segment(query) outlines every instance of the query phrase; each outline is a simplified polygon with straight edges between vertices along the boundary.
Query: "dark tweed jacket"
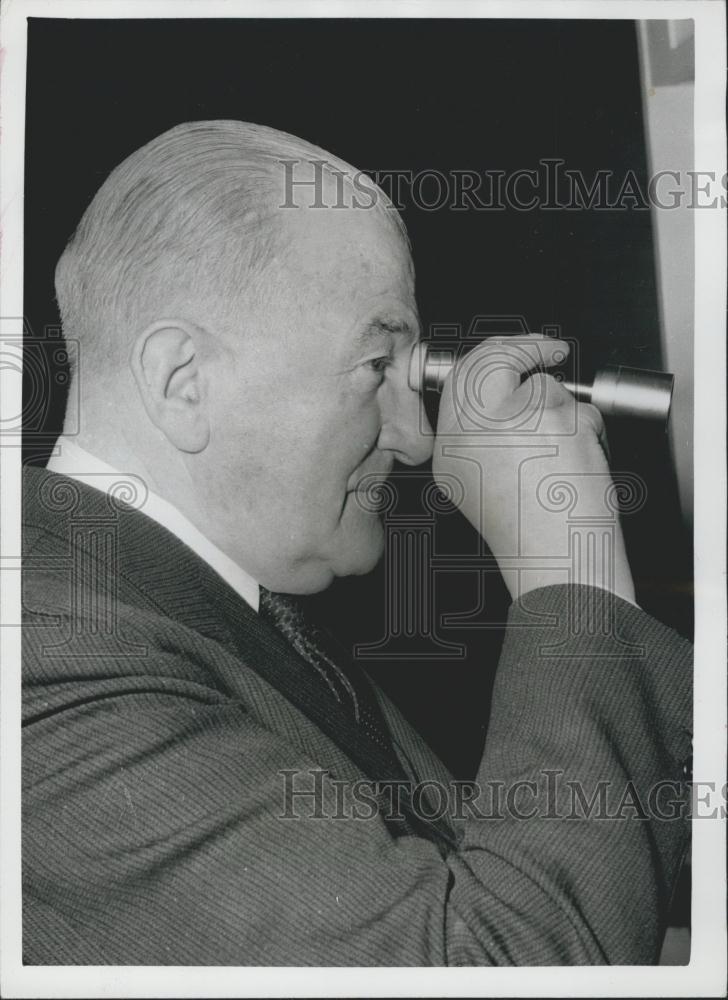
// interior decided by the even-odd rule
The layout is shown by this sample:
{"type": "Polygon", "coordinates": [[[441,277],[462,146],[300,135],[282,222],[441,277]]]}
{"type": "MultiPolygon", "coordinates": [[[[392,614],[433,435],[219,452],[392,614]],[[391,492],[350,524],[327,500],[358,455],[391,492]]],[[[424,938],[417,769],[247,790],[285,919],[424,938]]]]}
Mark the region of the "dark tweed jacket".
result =
{"type": "MultiPolygon", "coordinates": [[[[386,763],[332,700],[323,700],[309,666],[194,553],[154,521],[92,489],[46,471],[27,469],[24,501],[24,953],[27,964],[451,965],[459,964],[652,963],[657,957],[670,897],[687,843],[688,821],[655,817],[657,781],[683,781],[690,747],[692,677],[689,644],[635,607],[591,588],[552,587],[533,592],[513,606],[497,676],[480,783],[530,781],[499,815],[484,787],[479,819],[469,806],[426,826],[413,822],[406,794],[401,823],[342,810],[340,783],[386,776],[386,763]],[[580,818],[568,780],[578,782],[587,801],[606,787],[608,819],[580,818]],[[291,770],[320,790],[316,817],[311,799],[284,800],[291,770]],[[550,780],[556,797],[533,796],[550,780]]],[[[444,767],[388,700],[378,693],[403,770],[414,780],[450,781],[444,767]]]]}

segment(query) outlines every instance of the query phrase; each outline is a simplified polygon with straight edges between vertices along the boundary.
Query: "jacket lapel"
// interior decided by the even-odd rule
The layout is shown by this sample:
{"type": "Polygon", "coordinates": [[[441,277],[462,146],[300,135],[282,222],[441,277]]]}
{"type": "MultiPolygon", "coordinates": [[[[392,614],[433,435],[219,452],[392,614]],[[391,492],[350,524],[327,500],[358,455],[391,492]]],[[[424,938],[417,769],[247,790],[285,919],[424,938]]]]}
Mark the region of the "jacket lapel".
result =
{"type": "MultiPolygon", "coordinates": [[[[326,698],[313,671],[271,623],[257,613],[199,557],[167,529],[140,512],[88,486],[43,470],[27,468],[24,484],[24,506],[27,523],[68,540],[69,546],[83,546],[83,535],[71,527],[86,522],[94,524],[105,518],[115,518],[117,551],[113,554],[114,567],[144,602],[178,622],[228,646],[241,660],[308,718],[336,746],[374,783],[407,779],[404,770],[396,771],[388,755],[369,739],[344,707],[333,698],[326,698]],[[73,505],[49,506],[47,498],[60,483],[68,486],[76,500],[73,505]]],[[[454,838],[450,826],[442,821],[423,821],[414,809],[406,786],[399,800],[408,821],[396,832],[405,833],[414,828],[446,850],[454,838]]],[[[235,690],[236,677],[226,676],[227,687],[235,690]]]]}

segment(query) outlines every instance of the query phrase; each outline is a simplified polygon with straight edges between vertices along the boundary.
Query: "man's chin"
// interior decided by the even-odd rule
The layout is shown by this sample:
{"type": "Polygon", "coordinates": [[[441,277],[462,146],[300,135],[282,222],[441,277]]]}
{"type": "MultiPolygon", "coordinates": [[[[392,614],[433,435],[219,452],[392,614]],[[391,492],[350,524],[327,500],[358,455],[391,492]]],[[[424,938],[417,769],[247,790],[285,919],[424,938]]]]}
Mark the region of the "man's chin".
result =
{"type": "Polygon", "coordinates": [[[348,529],[345,543],[339,557],[332,563],[335,576],[365,575],[373,570],[382,558],[384,547],[384,532],[380,516],[373,514],[357,519],[357,524],[348,529]]]}
{"type": "Polygon", "coordinates": [[[380,561],[384,548],[384,533],[380,518],[374,514],[363,518],[357,518],[344,529],[342,524],[336,539],[336,547],[329,546],[327,551],[314,558],[303,559],[296,566],[295,572],[289,569],[283,580],[276,580],[273,586],[267,583],[268,588],[294,594],[315,594],[327,589],[333,582],[335,578],[364,575],[372,571],[380,561]]]}

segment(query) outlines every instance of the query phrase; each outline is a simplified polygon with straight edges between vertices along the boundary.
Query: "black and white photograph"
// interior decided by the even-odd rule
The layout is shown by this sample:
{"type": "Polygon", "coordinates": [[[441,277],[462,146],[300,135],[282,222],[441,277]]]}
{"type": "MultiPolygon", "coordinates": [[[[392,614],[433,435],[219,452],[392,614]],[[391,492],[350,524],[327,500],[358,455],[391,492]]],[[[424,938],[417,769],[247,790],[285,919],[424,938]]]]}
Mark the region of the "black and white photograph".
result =
{"type": "Polygon", "coordinates": [[[0,986],[3,996],[726,996],[725,384],[726,246],[725,6],[716,0],[279,3],[106,0],[17,0],[2,9],[0,322],[2,541],[2,884],[0,986]]]}

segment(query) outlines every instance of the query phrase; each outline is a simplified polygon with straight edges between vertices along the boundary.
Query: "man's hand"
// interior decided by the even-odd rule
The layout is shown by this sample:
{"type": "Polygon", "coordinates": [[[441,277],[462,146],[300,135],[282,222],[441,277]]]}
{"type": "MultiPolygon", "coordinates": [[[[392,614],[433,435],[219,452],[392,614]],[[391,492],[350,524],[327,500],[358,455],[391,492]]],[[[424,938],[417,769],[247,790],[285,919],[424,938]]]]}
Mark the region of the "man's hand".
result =
{"type": "Polygon", "coordinates": [[[443,387],[433,458],[433,475],[483,537],[496,558],[512,598],[539,587],[559,583],[584,583],[609,590],[634,603],[634,589],[617,512],[616,495],[605,452],[606,441],[602,417],[596,407],[580,403],[552,377],[538,372],[522,382],[526,374],[562,362],[570,350],[565,342],[535,334],[522,337],[490,338],[459,360],[443,387]]]}

